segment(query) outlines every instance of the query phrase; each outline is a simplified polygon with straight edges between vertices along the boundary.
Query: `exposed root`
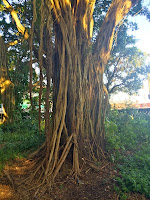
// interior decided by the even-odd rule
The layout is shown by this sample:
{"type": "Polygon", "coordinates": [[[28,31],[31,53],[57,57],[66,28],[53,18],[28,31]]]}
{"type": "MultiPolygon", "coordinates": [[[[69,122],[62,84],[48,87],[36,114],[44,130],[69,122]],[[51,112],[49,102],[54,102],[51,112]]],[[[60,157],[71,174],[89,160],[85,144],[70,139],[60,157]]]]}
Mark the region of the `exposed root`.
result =
{"type": "Polygon", "coordinates": [[[112,172],[106,171],[103,169],[108,166],[110,163],[108,163],[104,165],[101,167],[98,166],[93,162],[89,160],[85,159],[86,161],[87,166],[88,165],[93,169],[97,171],[99,171],[104,172],[109,174],[112,172]]]}
{"type": "Polygon", "coordinates": [[[5,170],[3,171],[6,176],[8,179],[14,191],[16,191],[16,189],[13,178],[11,176],[8,172],[8,171],[5,170]]]}

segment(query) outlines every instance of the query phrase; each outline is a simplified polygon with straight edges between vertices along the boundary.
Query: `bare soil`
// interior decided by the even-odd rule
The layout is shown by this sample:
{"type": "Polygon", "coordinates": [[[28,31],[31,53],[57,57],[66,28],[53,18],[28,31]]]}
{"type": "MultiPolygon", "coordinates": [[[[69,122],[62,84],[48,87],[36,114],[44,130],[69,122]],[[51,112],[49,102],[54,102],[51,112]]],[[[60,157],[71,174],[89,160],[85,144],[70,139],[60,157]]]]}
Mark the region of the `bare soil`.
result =
{"type": "MultiPolygon", "coordinates": [[[[32,166],[32,161],[21,159],[23,160],[17,160],[10,166],[7,165],[4,170],[0,177],[0,200],[117,200],[121,199],[118,194],[114,191],[115,177],[118,173],[114,168],[113,164],[105,161],[99,166],[94,166],[91,162],[89,166],[89,164],[83,163],[81,172],[81,176],[75,180],[71,174],[68,165],[63,166],[62,170],[59,176],[51,188],[47,189],[47,187],[41,187],[35,182],[37,181],[31,182],[29,181],[33,174],[28,174],[32,166]]],[[[128,200],[147,200],[144,196],[140,194],[129,194],[128,200]]]]}

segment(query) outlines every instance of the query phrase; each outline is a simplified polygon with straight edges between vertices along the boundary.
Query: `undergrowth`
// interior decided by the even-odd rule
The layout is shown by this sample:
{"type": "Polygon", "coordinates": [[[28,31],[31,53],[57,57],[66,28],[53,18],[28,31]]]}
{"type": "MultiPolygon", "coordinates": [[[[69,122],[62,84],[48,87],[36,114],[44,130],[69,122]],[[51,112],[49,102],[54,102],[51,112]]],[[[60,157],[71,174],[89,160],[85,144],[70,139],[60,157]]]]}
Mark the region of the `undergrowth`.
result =
{"type": "Polygon", "coordinates": [[[115,179],[116,182],[115,189],[120,195],[123,200],[127,199],[127,193],[134,192],[144,194],[148,199],[150,196],[150,113],[146,113],[130,109],[123,111],[116,111],[118,110],[110,111],[106,120],[106,131],[107,149],[111,155],[111,159],[115,164],[115,165],[119,171],[120,175],[115,179]]]}
{"type": "MultiPolygon", "coordinates": [[[[124,200],[127,199],[129,192],[134,192],[144,194],[148,198],[150,198],[150,122],[150,114],[133,110],[128,109],[120,112],[116,110],[108,112],[105,124],[107,146],[110,156],[111,160],[115,165],[119,172],[118,177],[114,178],[116,183],[114,188],[119,195],[120,195],[120,199],[124,200]]],[[[6,163],[9,163],[16,158],[23,158],[36,149],[43,143],[45,139],[44,130],[40,136],[38,129],[38,120],[33,116],[37,116],[36,114],[32,115],[25,113],[20,113],[16,111],[14,123],[7,125],[0,125],[0,171],[6,163]]]]}
{"type": "Polygon", "coordinates": [[[2,170],[6,163],[10,164],[14,159],[19,158],[23,158],[27,157],[28,154],[35,150],[44,142],[45,138],[43,131],[40,136],[38,128],[38,122],[35,118],[31,118],[28,114],[22,113],[23,114],[17,113],[16,114],[14,122],[8,125],[1,125],[0,128],[0,171],[2,170]]]}

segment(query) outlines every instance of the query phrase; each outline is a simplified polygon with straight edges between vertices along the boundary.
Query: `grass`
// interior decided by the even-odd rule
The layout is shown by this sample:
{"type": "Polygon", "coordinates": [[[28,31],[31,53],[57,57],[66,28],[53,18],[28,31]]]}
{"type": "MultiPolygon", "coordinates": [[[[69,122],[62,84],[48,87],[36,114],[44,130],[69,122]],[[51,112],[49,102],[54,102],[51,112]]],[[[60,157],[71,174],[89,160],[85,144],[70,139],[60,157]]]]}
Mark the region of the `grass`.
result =
{"type": "Polygon", "coordinates": [[[2,170],[6,163],[10,163],[13,160],[17,158],[23,158],[27,157],[28,154],[35,150],[44,142],[45,138],[45,137],[44,133],[40,135],[38,129],[38,125],[36,121],[37,120],[26,119],[22,119],[16,123],[14,123],[10,125],[4,126],[0,126],[0,170],[2,170]]]}

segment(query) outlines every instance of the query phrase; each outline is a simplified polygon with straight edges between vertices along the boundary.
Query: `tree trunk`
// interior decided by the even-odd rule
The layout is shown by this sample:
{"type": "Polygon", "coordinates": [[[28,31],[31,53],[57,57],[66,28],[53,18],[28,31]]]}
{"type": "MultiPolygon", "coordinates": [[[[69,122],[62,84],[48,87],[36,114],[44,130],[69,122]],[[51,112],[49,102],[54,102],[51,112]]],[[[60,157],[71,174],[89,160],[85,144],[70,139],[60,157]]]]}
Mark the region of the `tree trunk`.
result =
{"type": "Polygon", "coordinates": [[[14,86],[10,79],[8,75],[7,62],[7,47],[4,42],[1,36],[0,37],[0,83],[1,101],[2,105],[3,103],[4,109],[4,113],[5,123],[11,122],[12,120],[12,116],[14,108],[15,101],[14,96],[14,86]]]}
{"type": "Polygon", "coordinates": [[[78,156],[79,150],[90,159],[96,159],[100,158],[104,149],[104,121],[106,109],[108,92],[103,83],[103,75],[105,66],[109,58],[113,40],[115,27],[127,13],[135,1],[125,0],[126,1],[114,0],[111,5],[103,23],[98,36],[94,53],[92,55],[91,46],[91,41],[93,26],[93,18],[92,18],[95,1],[80,0],[76,1],[60,0],[54,1],[52,3],[54,22],[56,56],[55,60],[54,85],[54,131],[59,132],[60,136],[67,128],[67,136],[73,135],[73,167],[76,174],[80,174],[78,156]]]}

